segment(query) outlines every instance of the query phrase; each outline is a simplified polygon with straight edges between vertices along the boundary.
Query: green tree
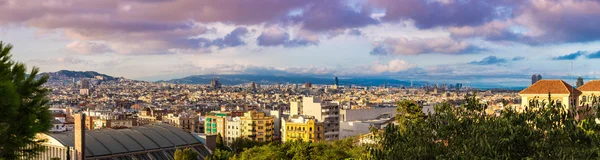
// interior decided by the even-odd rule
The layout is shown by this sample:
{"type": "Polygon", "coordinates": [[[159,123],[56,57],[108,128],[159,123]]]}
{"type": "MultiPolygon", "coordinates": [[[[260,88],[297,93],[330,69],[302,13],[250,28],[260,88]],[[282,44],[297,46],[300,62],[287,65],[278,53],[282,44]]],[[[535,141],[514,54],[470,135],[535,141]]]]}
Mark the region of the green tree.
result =
{"type": "Polygon", "coordinates": [[[223,139],[220,133],[219,133],[216,138],[216,147],[221,150],[229,150],[229,148],[224,144],[223,139]]]}
{"type": "Polygon", "coordinates": [[[234,157],[235,155],[236,154],[232,152],[227,150],[216,149],[213,153],[206,158],[206,160],[228,160],[234,157]]]}
{"type": "Polygon", "coordinates": [[[177,149],[175,153],[174,154],[174,159],[177,160],[197,160],[198,158],[198,154],[190,149],[191,148],[186,148],[184,149],[177,149]]]}
{"type": "Polygon", "coordinates": [[[35,134],[46,132],[51,128],[51,116],[46,105],[49,101],[46,97],[49,92],[49,90],[41,86],[50,78],[46,75],[39,77],[38,75],[39,69],[35,66],[27,76],[26,72],[26,68],[25,64],[16,62],[11,59],[11,53],[12,45],[6,44],[0,42],[0,98],[0,118],[0,147],[0,157],[8,159],[17,159],[24,157],[34,156],[44,149],[38,144],[44,141],[35,139],[35,134]]]}
{"type": "MultiPolygon", "coordinates": [[[[598,120],[597,114],[588,114],[576,119],[579,109],[557,106],[555,101],[551,100],[540,101],[538,100],[530,101],[530,105],[525,107],[524,112],[518,112],[510,108],[503,110],[499,116],[493,115],[486,115],[482,112],[486,105],[481,103],[475,96],[469,96],[464,99],[466,103],[458,107],[446,103],[435,106],[435,111],[426,118],[415,123],[403,123],[406,128],[403,132],[398,126],[389,125],[381,132],[375,132],[377,143],[368,147],[368,159],[598,159],[600,151],[600,125],[594,121],[598,120]]],[[[595,105],[592,109],[599,110],[600,105],[595,105]]]]}
{"type": "Polygon", "coordinates": [[[416,103],[412,101],[408,100],[404,100],[402,101],[397,103],[398,107],[396,109],[397,114],[396,115],[396,121],[400,124],[399,129],[404,130],[406,129],[406,123],[415,123],[421,119],[424,115],[422,111],[422,106],[420,106],[416,103]]]}

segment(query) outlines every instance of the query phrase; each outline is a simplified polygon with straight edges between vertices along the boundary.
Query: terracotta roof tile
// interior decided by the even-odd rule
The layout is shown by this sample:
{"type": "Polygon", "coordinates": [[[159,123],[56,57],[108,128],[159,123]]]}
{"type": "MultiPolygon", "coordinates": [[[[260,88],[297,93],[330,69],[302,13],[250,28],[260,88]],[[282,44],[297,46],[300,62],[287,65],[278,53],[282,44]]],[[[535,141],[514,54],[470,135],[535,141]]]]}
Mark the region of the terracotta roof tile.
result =
{"type": "Polygon", "coordinates": [[[539,81],[535,83],[527,88],[518,93],[521,94],[549,94],[547,93],[556,94],[572,94],[570,93],[577,95],[581,94],[581,92],[562,80],[539,80],[539,81]]]}
{"type": "Polygon", "coordinates": [[[578,90],[583,91],[600,91],[600,80],[593,80],[589,81],[583,85],[577,88],[578,90]]]}

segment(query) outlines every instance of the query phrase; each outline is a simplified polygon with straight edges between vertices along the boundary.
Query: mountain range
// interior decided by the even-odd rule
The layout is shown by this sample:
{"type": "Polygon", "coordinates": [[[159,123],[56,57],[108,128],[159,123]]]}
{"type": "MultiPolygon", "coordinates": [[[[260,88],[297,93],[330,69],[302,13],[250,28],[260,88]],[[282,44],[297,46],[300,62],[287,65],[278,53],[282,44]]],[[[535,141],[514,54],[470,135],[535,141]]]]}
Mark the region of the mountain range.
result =
{"type": "Polygon", "coordinates": [[[53,72],[46,72],[39,75],[41,75],[45,74],[50,76],[50,81],[57,81],[70,80],[74,78],[76,79],[85,78],[94,78],[97,76],[102,76],[104,80],[109,81],[122,79],[124,78],[115,77],[93,71],[77,71],[63,70],[59,70],[61,71],[53,72]]]}
{"type": "MultiPolygon", "coordinates": [[[[280,76],[274,75],[249,75],[245,74],[227,75],[214,75],[195,75],[182,78],[163,81],[158,82],[166,82],[180,84],[209,84],[213,78],[217,78],[221,84],[228,85],[235,85],[253,82],[260,84],[302,84],[309,82],[312,84],[324,84],[333,85],[335,77],[321,77],[313,76],[291,75],[280,76]]],[[[348,85],[371,86],[383,86],[384,82],[388,86],[411,86],[411,81],[405,81],[388,78],[376,77],[338,77],[339,85],[348,85]]],[[[423,86],[427,82],[419,81],[412,82],[414,86],[423,86]]]]}
{"type": "MultiPolygon", "coordinates": [[[[211,80],[217,78],[221,84],[228,85],[235,85],[244,84],[252,82],[263,85],[280,84],[303,84],[309,81],[311,84],[330,85],[334,84],[334,76],[319,76],[297,75],[254,75],[244,74],[226,75],[211,74],[207,75],[194,75],[176,79],[155,81],[156,82],[163,82],[179,84],[210,84],[211,80]]],[[[386,77],[357,77],[338,77],[339,81],[339,85],[346,86],[350,85],[367,86],[383,86],[384,82],[388,86],[392,86],[396,87],[401,86],[412,86],[426,86],[429,82],[423,81],[414,81],[402,80],[386,77]]],[[[116,77],[92,71],[78,71],[62,70],[55,72],[50,72],[42,73],[50,75],[50,82],[62,82],[66,80],[85,78],[94,78],[97,76],[102,76],[106,82],[107,81],[126,79],[122,77],[116,77]]],[[[514,90],[519,90],[525,87],[511,86],[500,86],[492,84],[482,83],[480,84],[476,83],[474,84],[470,84],[471,87],[483,89],[500,88],[514,90]]],[[[430,86],[434,83],[429,83],[430,86]]]]}

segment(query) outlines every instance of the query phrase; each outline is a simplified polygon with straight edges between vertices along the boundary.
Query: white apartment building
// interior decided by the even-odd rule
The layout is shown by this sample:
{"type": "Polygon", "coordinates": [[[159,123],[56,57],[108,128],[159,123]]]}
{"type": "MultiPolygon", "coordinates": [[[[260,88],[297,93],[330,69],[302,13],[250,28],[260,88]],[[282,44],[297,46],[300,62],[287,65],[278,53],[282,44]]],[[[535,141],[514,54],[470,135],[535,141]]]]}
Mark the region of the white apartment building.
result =
{"type": "Polygon", "coordinates": [[[317,97],[303,97],[302,101],[302,105],[296,105],[292,101],[290,107],[290,117],[296,114],[301,115],[305,115],[314,116],[319,122],[323,122],[324,132],[324,140],[335,140],[339,139],[340,116],[339,111],[340,113],[340,106],[338,102],[330,101],[324,101],[317,97]],[[295,111],[299,111],[301,113],[296,113],[295,111]]]}
{"type": "Polygon", "coordinates": [[[228,116],[225,124],[226,125],[225,130],[225,136],[224,134],[223,139],[226,143],[230,143],[237,139],[242,137],[242,122],[240,118],[241,117],[234,117],[228,116]]]}

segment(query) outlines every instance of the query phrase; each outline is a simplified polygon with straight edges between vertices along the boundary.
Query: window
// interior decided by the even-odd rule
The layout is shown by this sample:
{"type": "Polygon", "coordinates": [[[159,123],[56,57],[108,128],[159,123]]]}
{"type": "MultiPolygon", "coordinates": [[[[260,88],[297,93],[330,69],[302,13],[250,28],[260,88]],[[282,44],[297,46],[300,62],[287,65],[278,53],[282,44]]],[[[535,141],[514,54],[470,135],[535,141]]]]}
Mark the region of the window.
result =
{"type": "Polygon", "coordinates": [[[312,127],[309,127],[309,131],[312,131],[312,127]]]}
{"type": "Polygon", "coordinates": [[[555,103],[556,103],[556,106],[562,107],[562,103],[561,100],[557,99],[555,103]]]}
{"type": "Polygon", "coordinates": [[[582,102],[587,102],[587,97],[585,96],[582,97],[582,102]]]}

